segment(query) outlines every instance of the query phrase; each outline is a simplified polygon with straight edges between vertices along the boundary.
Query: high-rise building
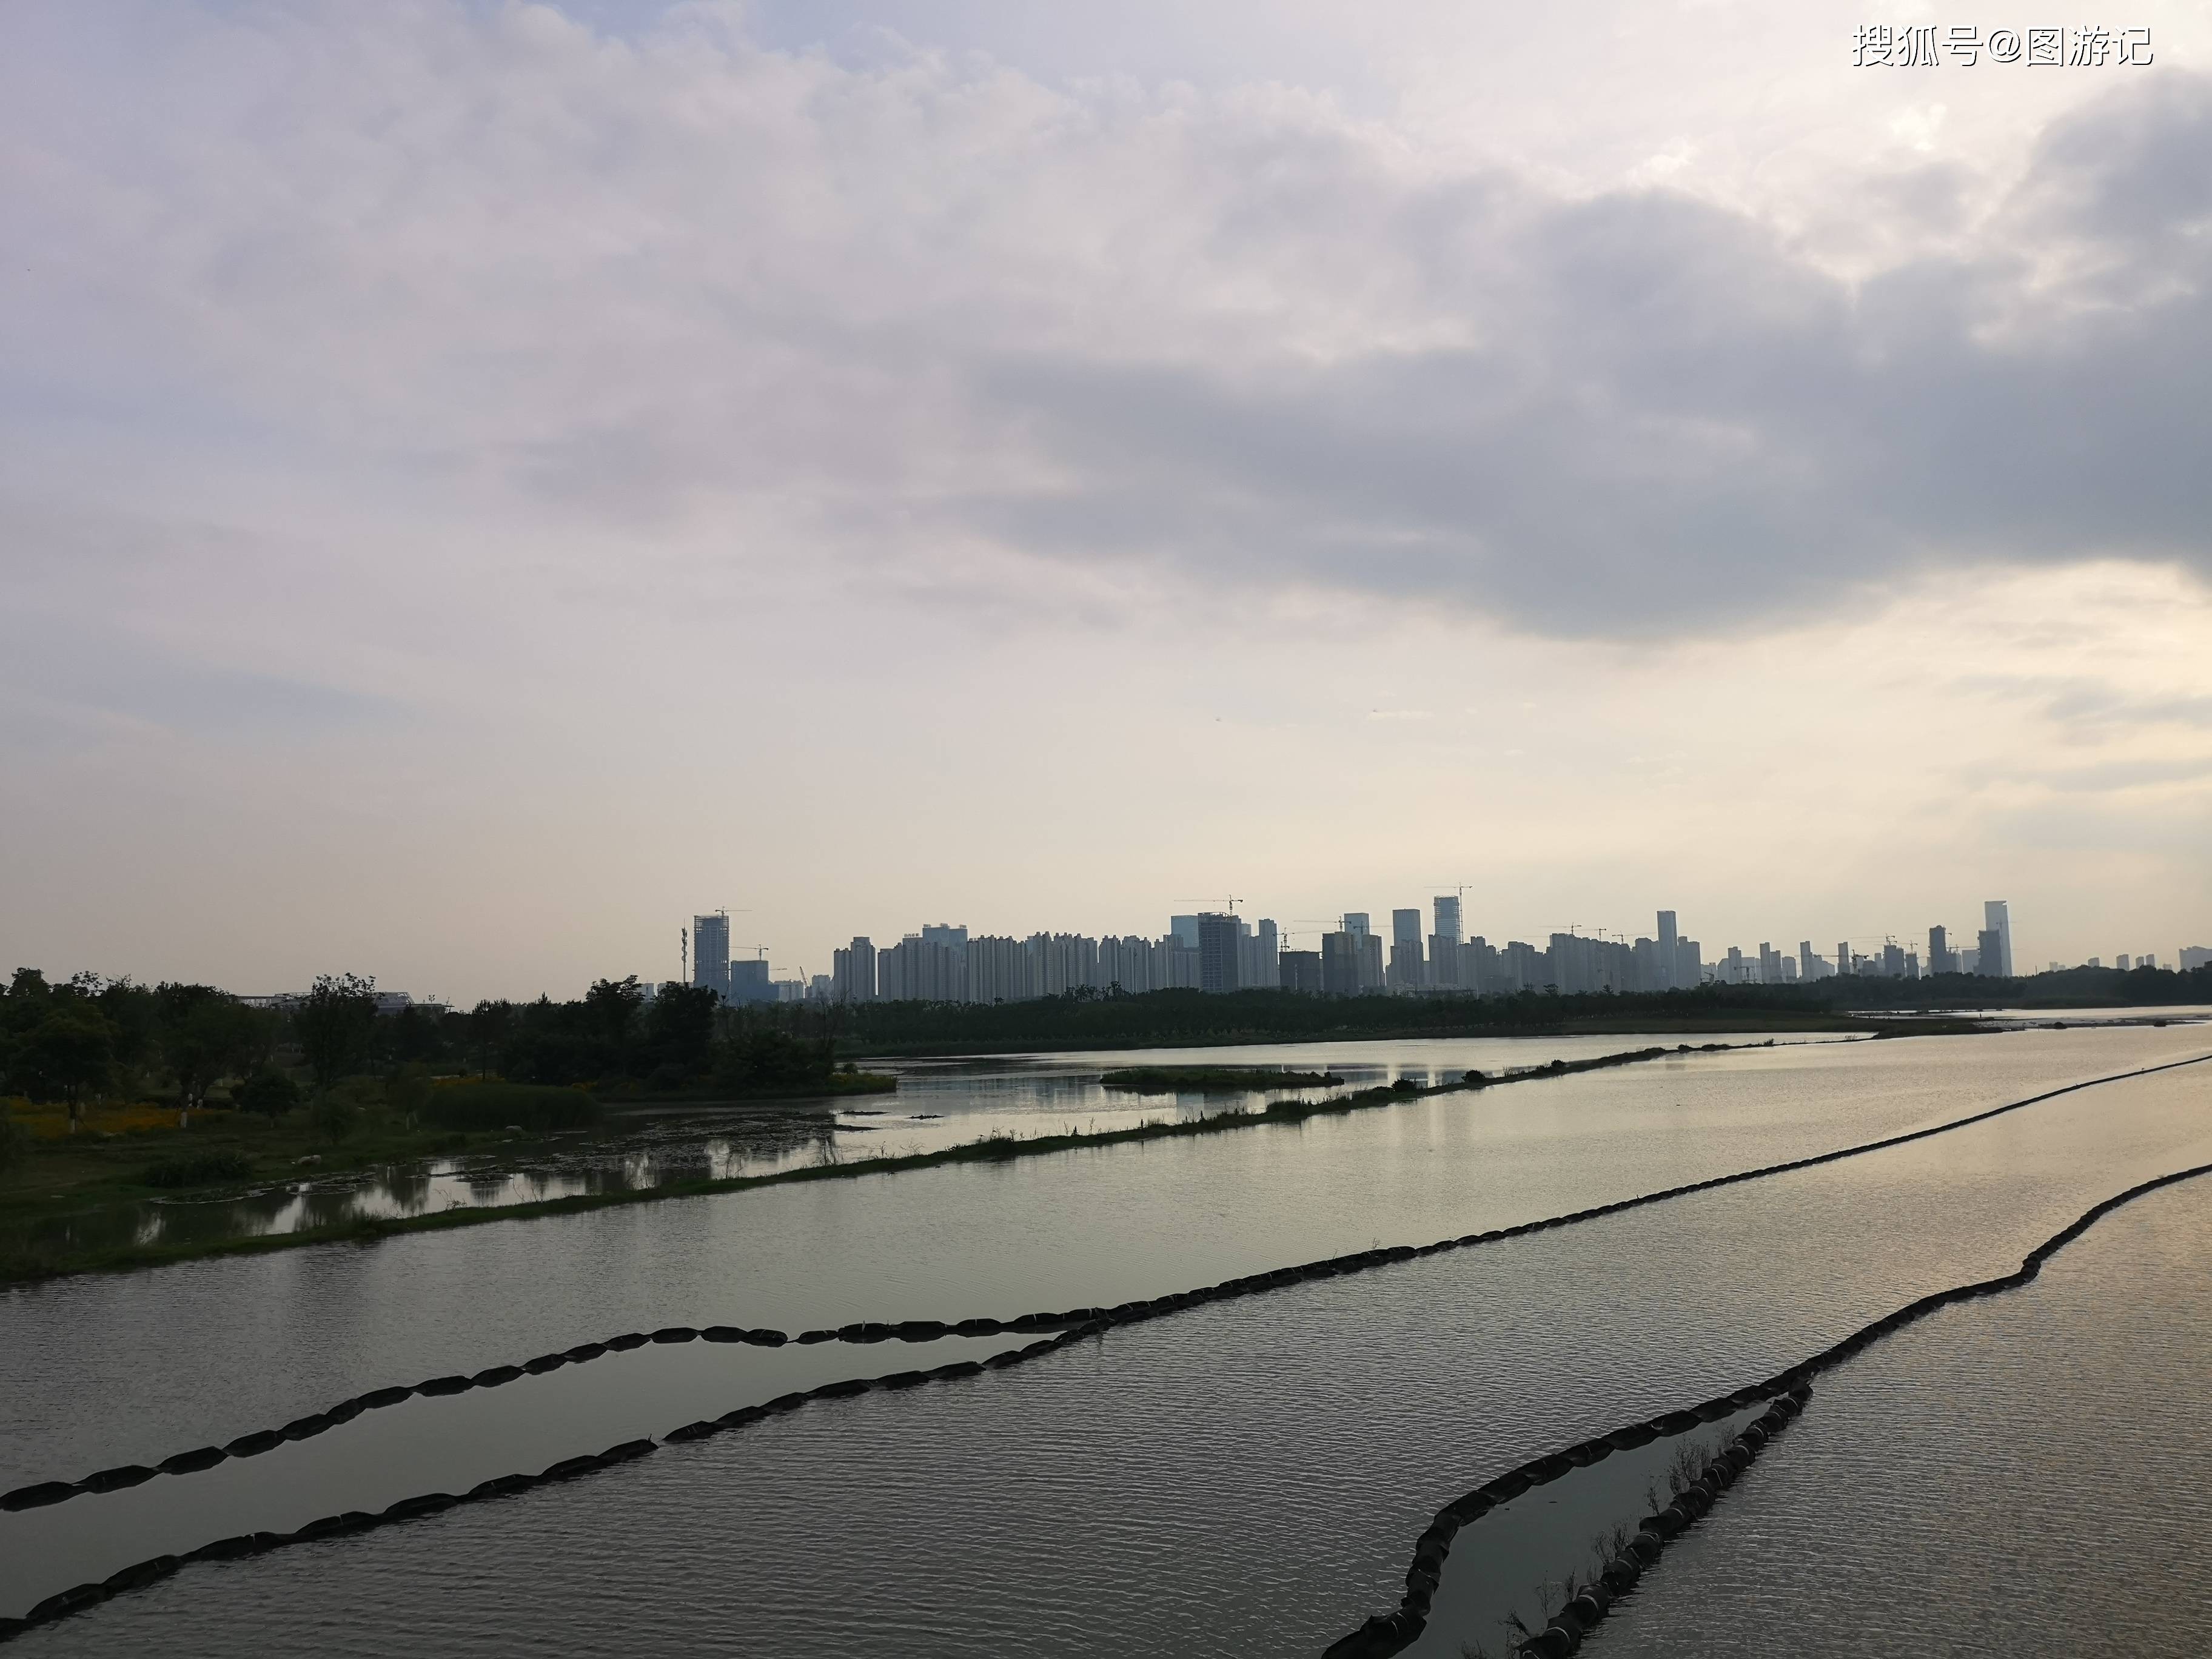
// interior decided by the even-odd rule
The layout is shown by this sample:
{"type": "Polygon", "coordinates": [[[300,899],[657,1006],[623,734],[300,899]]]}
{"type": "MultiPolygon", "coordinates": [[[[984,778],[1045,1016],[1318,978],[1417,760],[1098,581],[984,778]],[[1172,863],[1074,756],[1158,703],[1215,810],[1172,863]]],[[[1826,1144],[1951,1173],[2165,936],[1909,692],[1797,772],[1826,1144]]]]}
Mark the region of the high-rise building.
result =
{"type": "Polygon", "coordinates": [[[1279,951],[1277,957],[1280,988],[1284,990],[1319,996],[1323,989],[1322,952],[1313,951],[1287,950],[1279,951]]]}
{"type": "Polygon", "coordinates": [[[2013,958],[2008,902],[2004,901],[1987,901],[1984,904],[1984,930],[1996,938],[1996,951],[1994,958],[1985,951],[1983,957],[1982,973],[1991,975],[2010,976],[2013,972],[2013,958]]]}
{"type": "Polygon", "coordinates": [[[1421,914],[1418,908],[1401,908],[1393,910],[1393,936],[1386,977],[1387,984],[1395,990],[1417,991],[1424,988],[1425,977],[1421,939],[1421,914]]]}
{"type": "Polygon", "coordinates": [[[838,949],[833,955],[831,1000],[846,1003],[875,1000],[877,987],[876,952],[869,938],[857,935],[848,947],[838,949]]]}
{"type": "Polygon", "coordinates": [[[1461,899],[1456,896],[1437,896],[1432,902],[1435,937],[1455,949],[1463,941],[1461,899]]]}
{"type": "Polygon", "coordinates": [[[1837,948],[1837,973],[1840,975],[1850,975],[1856,971],[1856,965],[1847,940],[1839,940],[1837,948]]]}
{"type": "Polygon", "coordinates": [[[1173,915],[1170,920],[1170,935],[1184,948],[1195,951],[1201,948],[1199,915],[1173,915]]]}
{"type": "Polygon", "coordinates": [[[924,925],[919,936],[924,944],[948,949],[964,951],[968,943],[968,928],[963,925],[924,925]]]}
{"type": "Polygon", "coordinates": [[[744,1004],[773,1002],[779,999],[772,981],[770,964],[763,959],[734,959],[729,963],[727,999],[730,1002],[744,1004]]]}
{"type": "Polygon", "coordinates": [[[1333,995],[1357,994],[1361,988],[1361,946],[1363,936],[1346,929],[1322,934],[1320,955],[1322,993],[1333,995]]]}
{"type": "Polygon", "coordinates": [[[1200,988],[1207,993],[1224,993],[1237,991],[1241,986],[1243,929],[1237,917],[1230,914],[1208,912],[1199,915],[1200,988]]]}
{"type": "Polygon", "coordinates": [[[1686,981],[1679,975],[1679,939],[1676,912],[1670,910],[1660,910],[1656,915],[1658,957],[1663,971],[1667,976],[1664,988],[1693,987],[1697,981],[1694,978],[1686,981]]]}
{"type": "Polygon", "coordinates": [[[728,999],[730,957],[727,914],[721,912],[694,916],[692,927],[691,985],[710,988],[720,998],[728,999]]]}
{"type": "Polygon", "coordinates": [[[1947,929],[1941,925],[1929,927],[1928,936],[1928,969],[1930,975],[1951,974],[1957,971],[1956,959],[1948,944],[1947,929]]]}
{"type": "Polygon", "coordinates": [[[2212,965],[2212,946],[2196,946],[2182,947],[2179,953],[2179,969],[2185,972],[2212,965]]]}
{"type": "Polygon", "coordinates": [[[1977,964],[1975,971],[1985,976],[1998,976],[2002,975],[2004,947],[2002,934],[1996,928],[1984,928],[1978,934],[1977,964]]]}
{"type": "Polygon", "coordinates": [[[1244,988],[1270,988],[1279,985],[1278,957],[1279,946],[1277,924],[1271,919],[1262,918],[1256,923],[1256,928],[1239,924],[1243,930],[1240,945],[1240,985],[1244,988]]]}

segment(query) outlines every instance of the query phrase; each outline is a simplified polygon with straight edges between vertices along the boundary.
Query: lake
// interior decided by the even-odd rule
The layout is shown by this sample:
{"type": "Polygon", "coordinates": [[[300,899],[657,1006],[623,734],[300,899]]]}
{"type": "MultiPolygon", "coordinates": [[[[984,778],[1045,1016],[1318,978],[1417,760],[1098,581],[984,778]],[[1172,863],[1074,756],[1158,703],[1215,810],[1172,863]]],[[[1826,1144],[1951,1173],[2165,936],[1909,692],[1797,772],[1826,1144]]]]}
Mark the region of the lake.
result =
{"type": "MultiPolygon", "coordinates": [[[[1192,1309],[962,1383],[825,1402],[562,1487],[180,1576],[35,1634],[53,1650],[215,1650],[247,1629],[270,1651],[686,1650],[842,1653],[1312,1652],[1395,1602],[1413,1539],[1437,1505],[1526,1458],[1764,1376],[1925,1291],[2002,1270],[2090,1204],[2148,1176],[2212,1159],[2212,1066],[2108,1082],[1918,1142],[1514,1238],[1192,1309]]],[[[493,1365],[662,1323],[822,1326],[1105,1305],[1382,1244],[1418,1243],[1522,1222],[1942,1122],[2061,1086],[2212,1052],[2212,1030],[2177,1024],[1800,1046],[1704,1054],[1212,1136],[742,1193],[44,1285],[0,1299],[8,1389],[0,1406],[0,1484],[76,1476],[280,1424],[370,1388],[493,1365]]],[[[929,1087],[988,1100],[1004,1078],[1096,1075],[1096,1059],[942,1068],[929,1087]]],[[[1473,1061],[1366,1045],[1359,1064],[1463,1067],[1473,1061]]],[[[587,1410],[534,1448],[611,1444],[587,1410]]],[[[0,1520],[6,1529],[130,1496],[112,1493],[0,1520]]],[[[1706,1526],[1787,1457],[1785,1442],[1706,1526]]]]}

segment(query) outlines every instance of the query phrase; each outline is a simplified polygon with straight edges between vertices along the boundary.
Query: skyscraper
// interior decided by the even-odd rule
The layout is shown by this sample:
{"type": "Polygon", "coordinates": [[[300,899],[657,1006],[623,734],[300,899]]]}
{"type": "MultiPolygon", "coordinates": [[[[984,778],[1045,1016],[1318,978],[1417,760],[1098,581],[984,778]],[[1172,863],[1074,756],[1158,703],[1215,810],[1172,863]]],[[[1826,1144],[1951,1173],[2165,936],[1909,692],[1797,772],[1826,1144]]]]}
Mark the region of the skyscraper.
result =
{"type": "Polygon", "coordinates": [[[1255,928],[1243,928],[1240,943],[1240,988],[1273,988],[1279,983],[1278,967],[1279,940],[1276,921],[1262,917],[1255,928]]]}
{"type": "Polygon", "coordinates": [[[1656,912],[1658,954],[1666,988],[1686,988],[1686,982],[1680,975],[1679,963],[1677,914],[1670,909],[1656,912]]]}
{"type": "Polygon", "coordinates": [[[1974,971],[1984,976],[1996,976],[2002,973],[2004,944],[2001,933],[1994,928],[1984,928],[1978,933],[1976,966],[1974,971]]]}
{"type": "Polygon", "coordinates": [[[719,998],[727,999],[729,992],[729,959],[728,920],[726,913],[719,912],[712,915],[694,915],[692,929],[691,984],[712,989],[719,998]]]}
{"type": "Polygon", "coordinates": [[[1463,939],[1461,900],[1457,896],[1438,896],[1432,900],[1435,936],[1455,948],[1463,939]]]}
{"type": "Polygon", "coordinates": [[[1420,931],[1421,914],[1418,908],[1399,908],[1393,911],[1393,938],[1386,979],[1392,989],[1417,990],[1423,988],[1425,978],[1420,931]]]}
{"type": "Polygon", "coordinates": [[[1201,947],[1199,915],[1171,915],[1170,934],[1183,948],[1198,951],[1201,947]]]}
{"type": "Polygon", "coordinates": [[[1364,936],[1345,930],[1323,933],[1322,937],[1321,963],[1322,992],[1333,995],[1355,995],[1361,988],[1361,945],[1364,936]]]}
{"type": "Polygon", "coordinates": [[[1930,926],[1928,935],[1928,969],[1930,975],[1957,972],[1956,960],[1948,943],[1948,931],[1943,926],[1930,926]]]}
{"type": "Polygon", "coordinates": [[[877,999],[877,954],[869,937],[855,936],[848,947],[842,948],[833,952],[832,1000],[842,1002],[872,1001],[877,999]]]}
{"type": "Polygon", "coordinates": [[[1982,973],[1988,975],[2010,976],[2014,972],[2008,903],[2004,901],[1989,901],[1984,903],[1984,932],[1995,935],[1996,941],[1996,957],[1993,963],[1985,950],[1981,967],[1982,973]]]}
{"type": "Polygon", "coordinates": [[[1243,932],[1237,918],[1230,914],[1207,912],[1197,916],[1200,959],[1200,989],[1210,993],[1231,992],[1240,988],[1243,932]]]}

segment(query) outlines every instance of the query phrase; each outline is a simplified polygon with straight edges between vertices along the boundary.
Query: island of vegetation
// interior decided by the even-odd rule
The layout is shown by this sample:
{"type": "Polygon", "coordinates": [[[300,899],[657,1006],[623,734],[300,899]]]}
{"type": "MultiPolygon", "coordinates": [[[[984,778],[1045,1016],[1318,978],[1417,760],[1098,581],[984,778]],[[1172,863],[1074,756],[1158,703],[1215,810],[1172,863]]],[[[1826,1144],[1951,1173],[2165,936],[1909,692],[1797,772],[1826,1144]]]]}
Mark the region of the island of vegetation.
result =
{"type": "Polygon", "coordinates": [[[671,987],[649,998],[635,980],[597,982],[577,1001],[486,1002],[466,1012],[414,1007],[380,1016],[372,981],[345,975],[320,977],[307,994],[276,1009],[256,1007],[210,986],[77,978],[52,984],[36,969],[18,969],[0,996],[0,1279],[33,1277],[80,1265],[82,1252],[34,1241],[81,1218],[86,1236],[100,1236],[99,1220],[159,1197],[208,1193],[486,1150],[526,1137],[595,1129],[615,1110],[672,1103],[738,1103],[838,1097],[890,1091],[896,1079],[839,1060],[835,1039],[750,1021],[704,988],[671,987]]]}
{"type": "Polygon", "coordinates": [[[1340,1085],[1345,1079],[1333,1073],[1226,1066],[1132,1066],[1107,1072],[1099,1079],[1106,1088],[1152,1093],[1176,1091],[1261,1091],[1340,1085]]]}

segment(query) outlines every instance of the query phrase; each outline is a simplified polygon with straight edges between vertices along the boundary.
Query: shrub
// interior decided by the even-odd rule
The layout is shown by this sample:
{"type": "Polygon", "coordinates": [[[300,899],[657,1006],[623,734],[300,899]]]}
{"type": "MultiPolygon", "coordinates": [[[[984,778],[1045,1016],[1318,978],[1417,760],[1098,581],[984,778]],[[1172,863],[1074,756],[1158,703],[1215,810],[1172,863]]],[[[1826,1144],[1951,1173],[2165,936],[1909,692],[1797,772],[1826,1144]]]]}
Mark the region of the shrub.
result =
{"type": "Polygon", "coordinates": [[[340,1093],[328,1092],[318,1098],[311,1110],[311,1121],[317,1134],[334,1145],[341,1143],[350,1136],[359,1126],[362,1116],[362,1108],[356,1101],[340,1093]]]}
{"type": "Polygon", "coordinates": [[[603,1112],[598,1102],[578,1089],[495,1082],[470,1082],[432,1089],[422,1110],[426,1123],[456,1130],[496,1130],[514,1124],[535,1130],[592,1127],[599,1121],[603,1112]]]}
{"type": "Polygon", "coordinates": [[[163,1188],[185,1188],[244,1179],[252,1176],[254,1167],[251,1158],[235,1150],[218,1149],[164,1158],[146,1167],[140,1177],[143,1184],[163,1188]]]}
{"type": "Polygon", "coordinates": [[[0,1104],[0,1175],[14,1170],[27,1161],[33,1144],[29,1129],[16,1121],[3,1104],[0,1104]]]}
{"type": "Polygon", "coordinates": [[[266,1067],[233,1088],[232,1103],[238,1109],[265,1115],[272,1120],[295,1109],[300,1102],[300,1089],[287,1073],[266,1067]]]}

